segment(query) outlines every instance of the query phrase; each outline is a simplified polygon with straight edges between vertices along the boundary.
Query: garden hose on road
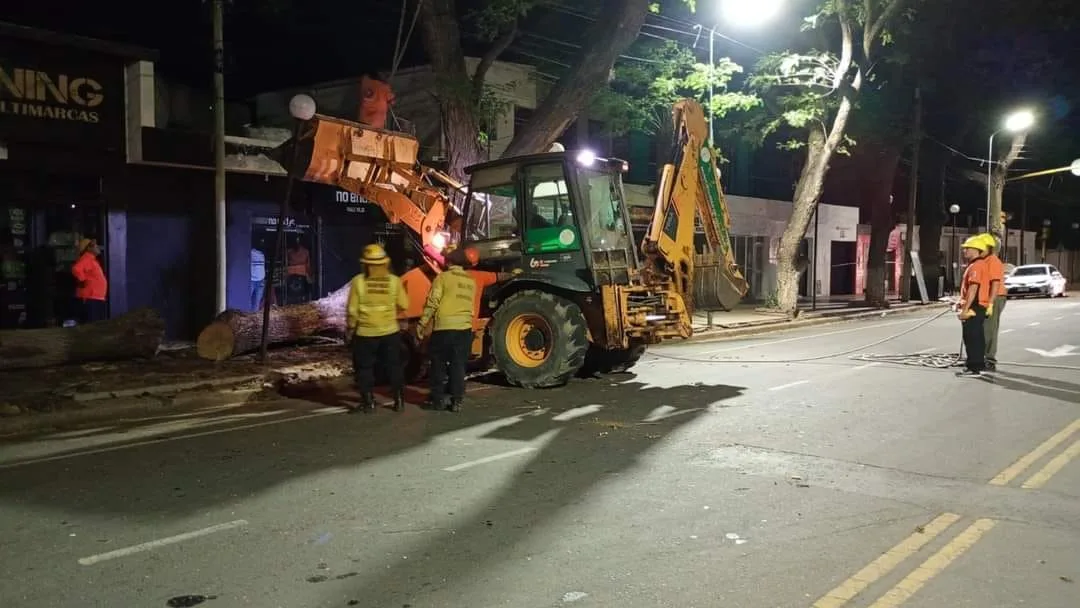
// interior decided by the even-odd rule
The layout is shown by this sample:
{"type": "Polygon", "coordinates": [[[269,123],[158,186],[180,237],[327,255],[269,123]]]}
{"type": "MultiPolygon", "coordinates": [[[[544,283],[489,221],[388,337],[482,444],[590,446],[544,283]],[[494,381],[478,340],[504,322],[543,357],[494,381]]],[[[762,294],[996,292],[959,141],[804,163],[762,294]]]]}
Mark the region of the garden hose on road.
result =
{"type": "MultiPolygon", "coordinates": [[[[913,326],[897,333],[864,345],[838,352],[814,356],[784,359],[697,358],[668,355],[651,351],[648,354],[654,357],[669,360],[698,363],[755,363],[778,364],[809,363],[845,357],[864,362],[887,363],[935,369],[945,369],[960,365],[963,359],[963,342],[958,353],[875,354],[861,353],[866,350],[903,337],[937,320],[947,314],[955,312],[951,308],[947,308],[936,314],[918,322],[913,326]]],[[[1064,365],[998,361],[997,366],[1020,367],[1080,371],[1080,367],[1064,365]]]]}

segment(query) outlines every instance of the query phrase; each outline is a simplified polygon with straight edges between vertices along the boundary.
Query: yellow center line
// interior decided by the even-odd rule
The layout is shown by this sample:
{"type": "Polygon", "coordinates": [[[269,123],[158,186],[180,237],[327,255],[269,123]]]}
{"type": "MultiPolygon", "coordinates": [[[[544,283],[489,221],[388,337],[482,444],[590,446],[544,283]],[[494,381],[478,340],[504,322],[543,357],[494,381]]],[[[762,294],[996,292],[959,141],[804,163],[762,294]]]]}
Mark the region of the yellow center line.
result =
{"type": "Polygon", "coordinates": [[[869,607],[872,608],[896,608],[905,602],[917,592],[928,582],[974,545],[981,537],[996,524],[992,519],[979,519],[953,539],[869,607]]]}
{"type": "Polygon", "coordinates": [[[1043,487],[1050,479],[1070,462],[1080,454],[1080,440],[1077,440],[1066,450],[1047,463],[1044,467],[1035,473],[1022,484],[1022,489],[1037,489],[1043,487]]]}
{"type": "Polygon", "coordinates": [[[1005,469],[991,480],[988,484],[998,486],[1005,486],[1019,476],[1036,462],[1069,438],[1074,433],[1080,430],[1080,418],[1050,438],[1030,452],[1005,469]]]}
{"type": "Polygon", "coordinates": [[[960,519],[960,514],[946,513],[937,517],[920,530],[915,532],[880,556],[868,565],[815,602],[812,608],[839,608],[845,604],[872,584],[890,572],[906,559],[915,553],[960,519]]]}

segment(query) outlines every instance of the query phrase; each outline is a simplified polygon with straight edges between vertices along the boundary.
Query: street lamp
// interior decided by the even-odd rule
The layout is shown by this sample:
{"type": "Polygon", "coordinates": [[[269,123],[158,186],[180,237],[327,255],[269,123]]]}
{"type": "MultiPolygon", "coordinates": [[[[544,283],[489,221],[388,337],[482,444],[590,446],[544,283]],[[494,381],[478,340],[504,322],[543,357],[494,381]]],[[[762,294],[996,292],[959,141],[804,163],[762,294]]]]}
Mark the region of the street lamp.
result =
{"type": "Polygon", "coordinates": [[[1044,219],[1042,223],[1043,224],[1042,237],[1042,241],[1041,262],[1046,264],[1046,254],[1048,238],[1050,230],[1051,224],[1052,223],[1050,219],[1044,219]]]}
{"type": "Polygon", "coordinates": [[[993,144],[995,136],[1004,131],[1012,133],[1018,133],[1026,130],[1032,127],[1035,121],[1035,116],[1031,111],[1025,110],[1021,110],[1012,113],[1006,117],[1002,128],[992,133],[989,139],[989,147],[987,175],[988,179],[987,184],[987,198],[986,221],[985,225],[988,232],[991,230],[991,203],[992,173],[994,165],[994,149],[993,144]]]}
{"type": "Polygon", "coordinates": [[[1075,176],[1080,176],[1080,159],[1076,159],[1071,163],[1069,171],[1075,176]]]}
{"type": "Polygon", "coordinates": [[[955,272],[957,264],[957,216],[960,210],[960,206],[956,204],[951,204],[948,210],[952,217],[952,228],[950,248],[950,262],[949,267],[950,293],[954,292],[956,286],[955,277],[955,272]]]}
{"type": "MultiPolygon", "coordinates": [[[[721,15],[723,20],[738,27],[757,27],[772,20],[780,13],[785,0],[721,0],[721,15]]],[[[715,67],[715,56],[714,43],[716,35],[717,25],[713,25],[709,34],[709,63],[710,69],[708,91],[708,109],[709,143],[710,147],[714,147],[713,112],[713,99],[714,95],[713,74],[715,67]]]]}

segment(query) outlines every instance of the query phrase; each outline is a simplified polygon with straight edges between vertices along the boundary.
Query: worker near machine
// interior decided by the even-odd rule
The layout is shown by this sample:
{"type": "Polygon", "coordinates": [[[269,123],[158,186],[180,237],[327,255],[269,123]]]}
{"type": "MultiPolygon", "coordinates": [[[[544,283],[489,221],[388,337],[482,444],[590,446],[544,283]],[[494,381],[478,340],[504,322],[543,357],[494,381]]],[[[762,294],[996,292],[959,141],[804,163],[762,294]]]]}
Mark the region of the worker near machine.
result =
{"type": "Polygon", "coordinates": [[[989,267],[985,259],[987,248],[985,240],[979,236],[972,236],[962,243],[962,254],[967,264],[962,280],[958,316],[961,321],[964,347],[967,355],[965,369],[956,375],[963,377],[981,377],[985,368],[985,358],[986,350],[984,326],[987,310],[992,304],[992,294],[990,290],[990,276],[989,267]]]}
{"type": "Polygon", "coordinates": [[[473,338],[473,323],[478,314],[483,290],[499,281],[508,280],[513,274],[471,270],[466,272],[464,264],[474,269],[480,258],[474,249],[468,248],[464,250],[452,250],[446,256],[448,269],[435,277],[416,330],[418,339],[423,340],[429,327],[433,325],[428,349],[430,360],[429,380],[430,384],[429,406],[433,409],[448,409],[454,412],[460,411],[464,397],[466,369],[473,338]],[[447,391],[450,395],[447,406],[447,391]]]}
{"type": "Polygon", "coordinates": [[[363,411],[372,412],[375,408],[373,390],[375,379],[375,364],[379,363],[393,390],[395,411],[404,411],[404,375],[401,360],[402,345],[397,313],[408,308],[408,298],[399,278],[389,271],[390,259],[383,247],[373,243],[364,249],[361,261],[365,271],[352,279],[347,304],[347,334],[351,339],[355,383],[361,398],[360,406],[350,412],[363,411]]]}
{"type": "Polygon", "coordinates": [[[82,324],[107,319],[107,306],[106,302],[108,287],[108,283],[102,266],[98,257],[102,251],[95,240],[83,238],[77,244],[78,257],[73,265],[71,271],[75,281],[75,295],[77,310],[77,322],[82,324]]]}
{"type": "Polygon", "coordinates": [[[987,318],[984,325],[986,344],[985,369],[992,371],[996,368],[996,357],[1000,324],[1000,319],[1007,302],[1007,290],[1004,285],[1005,268],[1003,261],[995,254],[999,249],[999,240],[992,234],[986,233],[981,235],[987,247],[987,253],[984,259],[987,266],[987,271],[990,284],[989,291],[992,297],[991,303],[987,310],[987,318]]]}

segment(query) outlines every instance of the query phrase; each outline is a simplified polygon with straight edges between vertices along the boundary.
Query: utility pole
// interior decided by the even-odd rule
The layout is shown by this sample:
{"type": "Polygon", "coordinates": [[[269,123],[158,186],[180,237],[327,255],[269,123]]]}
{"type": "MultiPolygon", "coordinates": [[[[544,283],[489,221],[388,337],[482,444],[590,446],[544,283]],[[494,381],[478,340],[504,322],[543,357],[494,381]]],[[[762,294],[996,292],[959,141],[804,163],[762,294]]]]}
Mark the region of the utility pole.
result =
{"type": "Polygon", "coordinates": [[[1026,239],[1025,230],[1026,232],[1027,212],[1027,183],[1023,184],[1022,194],[1020,224],[1019,265],[1024,265],[1026,257],[1025,251],[1026,239]]]}
{"type": "Polygon", "coordinates": [[[226,189],[225,154],[225,113],[223,15],[225,0],[212,0],[212,18],[214,61],[214,78],[213,83],[215,180],[214,185],[215,207],[216,279],[216,311],[219,315],[227,309],[227,302],[226,189]]]}
{"type": "Polygon", "coordinates": [[[909,194],[907,212],[906,237],[904,244],[904,254],[902,262],[905,270],[902,274],[901,289],[901,301],[906,302],[910,300],[911,286],[911,280],[914,269],[907,267],[913,263],[911,254],[914,240],[916,206],[918,189],[920,149],[921,141],[922,103],[920,87],[915,87],[914,120],[912,139],[912,156],[909,185],[909,194]]]}

